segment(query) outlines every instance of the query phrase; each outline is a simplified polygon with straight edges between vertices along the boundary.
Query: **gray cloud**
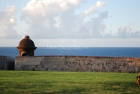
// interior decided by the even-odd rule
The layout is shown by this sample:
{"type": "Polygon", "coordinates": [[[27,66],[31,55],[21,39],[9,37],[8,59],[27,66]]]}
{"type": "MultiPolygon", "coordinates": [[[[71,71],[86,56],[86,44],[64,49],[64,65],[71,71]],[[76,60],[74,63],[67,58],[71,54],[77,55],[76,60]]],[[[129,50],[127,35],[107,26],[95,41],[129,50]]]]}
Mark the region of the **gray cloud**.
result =
{"type": "Polygon", "coordinates": [[[119,28],[118,29],[118,33],[117,37],[120,38],[140,38],[140,32],[138,31],[131,31],[133,30],[129,27],[125,27],[123,26],[119,28]]]}
{"type": "Polygon", "coordinates": [[[131,36],[131,37],[136,38],[140,38],[140,31],[136,31],[132,33],[131,36]]]}
{"type": "Polygon", "coordinates": [[[129,37],[130,36],[131,28],[124,27],[120,27],[118,30],[118,37],[123,38],[129,37]]]}
{"type": "Polygon", "coordinates": [[[0,11],[0,38],[18,38],[18,35],[15,29],[13,28],[16,24],[16,18],[14,18],[14,14],[16,13],[16,8],[13,6],[7,6],[6,10],[4,11],[0,11]]]}

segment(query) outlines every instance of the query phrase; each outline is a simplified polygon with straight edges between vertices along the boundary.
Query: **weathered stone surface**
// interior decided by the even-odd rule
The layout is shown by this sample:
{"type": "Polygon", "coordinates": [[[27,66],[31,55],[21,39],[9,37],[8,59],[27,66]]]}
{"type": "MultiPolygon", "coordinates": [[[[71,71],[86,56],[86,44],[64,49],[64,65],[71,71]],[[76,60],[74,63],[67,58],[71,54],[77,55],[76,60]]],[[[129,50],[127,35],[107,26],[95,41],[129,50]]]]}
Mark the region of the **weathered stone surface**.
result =
{"type": "Polygon", "coordinates": [[[94,72],[92,71],[101,72],[124,72],[135,73],[139,71],[140,71],[140,58],[129,58],[111,57],[102,57],[84,56],[44,56],[44,57],[39,56],[37,57],[16,57],[15,60],[15,69],[18,70],[41,70],[58,71],[89,71],[94,72]]]}
{"type": "Polygon", "coordinates": [[[15,63],[14,58],[13,58],[6,56],[0,56],[0,70],[14,70],[14,67],[15,63]]]}
{"type": "Polygon", "coordinates": [[[25,36],[24,39],[22,39],[19,43],[18,47],[17,48],[19,52],[19,56],[34,56],[34,50],[38,47],[35,47],[35,45],[33,41],[31,40],[29,36],[25,36]]]}

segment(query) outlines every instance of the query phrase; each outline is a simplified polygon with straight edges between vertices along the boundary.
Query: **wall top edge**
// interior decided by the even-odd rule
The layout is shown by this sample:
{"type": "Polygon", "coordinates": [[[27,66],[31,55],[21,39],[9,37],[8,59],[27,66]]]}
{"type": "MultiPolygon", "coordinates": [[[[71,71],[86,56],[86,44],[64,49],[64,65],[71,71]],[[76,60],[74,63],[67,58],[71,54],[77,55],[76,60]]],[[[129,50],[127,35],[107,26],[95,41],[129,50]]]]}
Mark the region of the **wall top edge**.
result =
{"type": "Polygon", "coordinates": [[[109,56],[111,57],[107,56],[60,56],[62,55],[58,56],[54,55],[51,55],[47,56],[18,56],[15,58],[23,58],[30,57],[28,58],[35,57],[73,57],[77,58],[75,57],[88,58],[90,57],[95,58],[111,58],[114,59],[112,58],[117,59],[140,59],[140,58],[126,57],[115,57],[111,56],[113,57],[109,56]]]}

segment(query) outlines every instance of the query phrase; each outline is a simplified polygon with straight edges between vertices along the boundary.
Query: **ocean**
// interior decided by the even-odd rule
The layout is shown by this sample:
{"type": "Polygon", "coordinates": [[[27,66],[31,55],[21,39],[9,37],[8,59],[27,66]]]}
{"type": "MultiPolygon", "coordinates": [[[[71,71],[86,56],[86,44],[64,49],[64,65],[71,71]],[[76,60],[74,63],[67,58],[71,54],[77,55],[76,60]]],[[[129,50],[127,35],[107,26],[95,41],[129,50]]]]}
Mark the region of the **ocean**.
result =
{"type": "MultiPolygon", "coordinates": [[[[35,56],[51,56],[53,55],[57,56],[55,55],[68,56],[103,56],[107,57],[105,56],[114,57],[131,57],[140,58],[140,48],[138,47],[84,47],[86,48],[82,47],[77,47],[73,48],[67,47],[56,47],[58,48],[52,47],[38,47],[35,51],[35,56]]],[[[0,47],[0,55],[5,56],[15,57],[18,56],[18,49],[17,51],[16,47],[0,47]]]]}

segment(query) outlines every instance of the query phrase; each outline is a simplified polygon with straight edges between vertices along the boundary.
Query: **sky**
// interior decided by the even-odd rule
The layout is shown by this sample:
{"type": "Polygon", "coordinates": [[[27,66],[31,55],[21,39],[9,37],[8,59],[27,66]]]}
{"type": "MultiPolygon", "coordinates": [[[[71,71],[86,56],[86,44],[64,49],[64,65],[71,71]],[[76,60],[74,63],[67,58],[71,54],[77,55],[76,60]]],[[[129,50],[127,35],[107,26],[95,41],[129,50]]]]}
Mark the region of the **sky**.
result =
{"type": "Polygon", "coordinates": [[[20,40],[24,38],[24,36],[29,35],[34,42],[36,47],[140,47],[140,19],[139,21],[140,13],[140,0],[0,0],[1,3],[0,8],[0,47],[17,47],[20,40]]]}

